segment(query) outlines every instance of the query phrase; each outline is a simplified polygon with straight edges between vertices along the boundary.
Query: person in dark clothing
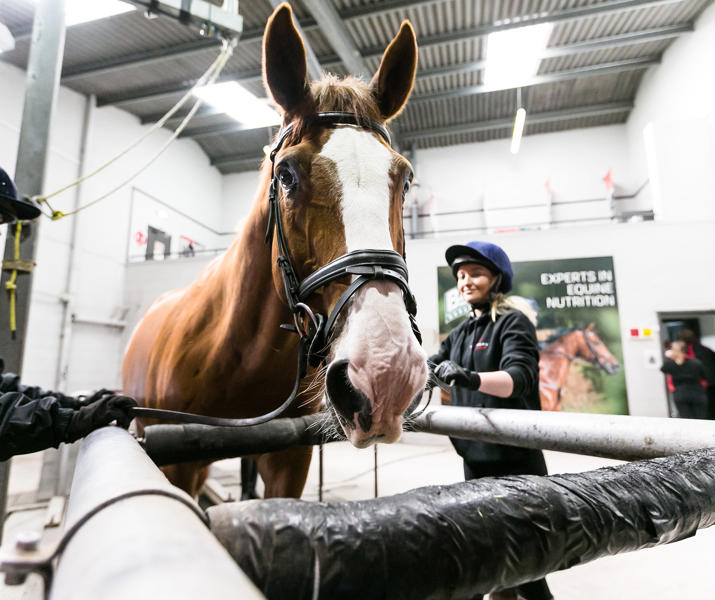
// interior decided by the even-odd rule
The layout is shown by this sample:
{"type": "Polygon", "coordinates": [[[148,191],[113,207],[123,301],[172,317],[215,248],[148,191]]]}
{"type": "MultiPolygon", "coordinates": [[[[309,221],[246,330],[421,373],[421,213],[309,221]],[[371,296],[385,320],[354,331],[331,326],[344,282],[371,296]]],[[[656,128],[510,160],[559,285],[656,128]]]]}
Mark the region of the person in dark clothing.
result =
{"type": "Polygon", "coordinates": [[[2,374],[4,364],[0,358],[0,461],[4,461],[18,454],[24,454],[59,446],[61,442],[71,443],[114,421],[123,428],[127,428],[132,420],[131,409],[138,404],[134,399],[101,389],[88,398],[82,399],[21,384],[18,376],[12,373],[2,374]]]}
{"type": "Polygon", "coordinates": [[[35,204],[19,198],[18,192],[14,182],[4,169],[0,168],[0,224],[5,223],[11,223],[17,219],[26,220],[33,219],[39,216],[41,212],[35,204]]]}
{"type": "Polygon", "coordinates": [[[688,329],[683,329],[679,335],[679,339],[685,342],[692,356],[702,363],[703,368],[707,385],[705,391],[708,403],[708,418],[715,421],[715,351],[704,345],[700,341],[692,331],[688,329]]]}
{"type": "MultiPolygon", "coordinates": [[[[527,300],[504,296],[511,290],[513,273],[509,258],[499,246],[487,242],[473,241],[465,244],[448,247],[445,256],[456,278],[459,292],[472,308],[471,314],[446,337],[437,353],[428,358],[428,362],[436,377],[452,386],[451,405],[494,408],[540,409],[538,388],[539,352],[534,324],[536,315],[527,300]]],[[[547,475],[546,466],[542,451],[490,443],[449,438],[464,462],[465,479],[524,474],[547,475]]],[[[504,599],[548,600],[552,597],[545,578],[491,594],[490,600],[504,599]]]]}
{"type": "MultiPolygon", "coordinates": [[[[56,392],[45,391],[38,387],[29,387],[21,384],[19,376],[11,373],[4,374],[4,361],[0,357],[0,461],[5,461],[17,454],[24,454],[59,446],[63,442],[74,442],[97,428],[107,425],[116,420],[120,426],[127,428],[132,418],[130,409],[138,404],[134,399],[104,390],[100,390],[87,399],[82,400],[56,392]]],[[[32,203],[19,198],[16,186],[5,170],[0,167],[0,223],[11,223],[18,219],[23,220],[34,219],[40,215],[40,210],[32,203]]]]}
{"type": "Polygon", "coordinates": [[[665,354],[665,358],[660,370],[664,373],[671,375],[674,389],[673,398],[680,418],[708,419],[708,402],[702,382],[706,378],[702,363],[698,360],[685,357],[686,346],[685,342],[678,340],[672,343],[670,348],[665,354]]]}

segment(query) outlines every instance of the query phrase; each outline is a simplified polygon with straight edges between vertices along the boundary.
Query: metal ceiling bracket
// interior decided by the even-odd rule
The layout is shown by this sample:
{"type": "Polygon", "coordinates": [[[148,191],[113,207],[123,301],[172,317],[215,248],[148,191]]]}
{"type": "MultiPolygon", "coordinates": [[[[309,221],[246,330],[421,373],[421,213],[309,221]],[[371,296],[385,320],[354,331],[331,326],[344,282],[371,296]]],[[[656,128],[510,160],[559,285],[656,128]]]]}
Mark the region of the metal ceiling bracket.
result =
{"type": "Polygon", "coordinates": [[[171,17],[199,31],[203,37],[215,37],[229,39],[239,36],[243,30],[243,17],[236,12],[230,12],[204,0],[192,0],[188,2],[184,0],[126,0],[139,7],[144,8],[149,15],[162,15],[171,17]]]}

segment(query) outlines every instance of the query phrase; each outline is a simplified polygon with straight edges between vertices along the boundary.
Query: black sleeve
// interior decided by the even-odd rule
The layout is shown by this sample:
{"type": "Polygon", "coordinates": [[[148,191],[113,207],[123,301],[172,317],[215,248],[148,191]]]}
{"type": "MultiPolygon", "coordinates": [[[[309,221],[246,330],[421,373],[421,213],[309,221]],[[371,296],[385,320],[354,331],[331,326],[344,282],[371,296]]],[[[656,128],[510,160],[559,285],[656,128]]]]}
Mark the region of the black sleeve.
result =
{"type": "Polygon", "coordinates": [[[694,363],[696,369],[697,376],[701,379],[706,379],[705,369],[704,368],[703,364],[700,360],[696,359],[691,359],[694,363]]]}
{"type": "Polygon", "coordinates": [[[532,393],[538,385],[539,371],[539,350],[534,326],[524,314],[518,311],[514,311],[503,316],[506,321],[502,330],[501,339],[502,352],[499,369],[505,371],[512,377],[514,388],[510,398],[518,398],[532,393]]]}
{"type": "Polygon", "coordinates": [[[52,396],[59,400],[65,407],[72,408],[78,408],[80,404],[77,399],[55,391],[45,390],[37,386],[28,386],[21,384],[20,377],[16,374],[11,372],[0,375],[0,393],[11,392],[19,392],[31,399],[37,399],[45,397],[52,396]]]}
{"type": "Polygon", "coordinates": [[[439,364],[444,361],[449,359],[451,351],[452,342],[453,338],[453,333],[457,330],[452,330],[442,342],[438,351],[438,352],[428,357],[428,363],[434,366],[439,364]]]}
{"type": "Polygon", "coordinates": [[[674,367],[677,368],[677,366],[672,359],[665,357],[662,365],[660,369],[662,373],[673,375],[675,370],[674,367]]]}
{"type": "Polygon", "coordinates": [[[33,399],[19,392],[10,392],[0,395],[0,461],[6,460],[14,455],[34,452],[51,447],[57,447],[65,438],[66,431],[73,413],[72,409],[62,408],[58,399],[52,396],[33,399]]]}

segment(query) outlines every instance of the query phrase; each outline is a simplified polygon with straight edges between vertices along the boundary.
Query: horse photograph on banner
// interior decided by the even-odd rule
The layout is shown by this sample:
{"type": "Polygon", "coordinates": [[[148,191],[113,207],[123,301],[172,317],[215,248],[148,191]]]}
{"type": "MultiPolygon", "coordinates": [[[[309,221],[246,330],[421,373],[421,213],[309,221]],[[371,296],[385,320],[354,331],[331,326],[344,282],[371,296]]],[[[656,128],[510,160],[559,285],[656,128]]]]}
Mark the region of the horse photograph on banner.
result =
{"type": "MultiPolygon", "coordinates": [[[[515,284],[512,294],[526,299],[536,313],[536,333],[540,348],[540,369],[539,388],[542,410],[610,414],[628,414],[621,336],[612,257],[573,258],[542,261],[513,262],[515,284]]],[[[454,277],[448,267],[438,267],[439,320],[440,341],[467,316],[469,309],[454,285],[454,277]]],[[[442,394],[443,403],[448,403],[447,395],[442,394]]]]}

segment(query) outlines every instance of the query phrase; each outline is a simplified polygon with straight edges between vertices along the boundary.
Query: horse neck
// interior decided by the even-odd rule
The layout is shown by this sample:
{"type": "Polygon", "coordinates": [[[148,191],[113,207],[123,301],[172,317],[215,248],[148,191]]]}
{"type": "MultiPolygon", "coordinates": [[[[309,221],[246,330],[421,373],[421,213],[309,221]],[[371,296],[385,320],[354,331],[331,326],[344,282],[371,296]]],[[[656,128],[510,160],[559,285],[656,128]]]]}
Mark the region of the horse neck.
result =
{"type": "Polygon", "coordinates": [[[545,349],[546,352],[574,357],[578,356],[578,342],[575,338],[575,334],[580,333],[577,331],[573,331],[562,336],[548,345],[545,349]]]}
{"type": "Polygon", "coordinates": [[[228,312],[231,316],[224,333],[224,341],[234,347],[241,347],[248,342],[276,347],[284,345],[286,337],[278,325],[290,321],[290,313],[286,305],[277,295],[273,280],[271,255],[272,247],[264,241],[268,218],[268,186],[270,173],[264,169],[255,201],[240,234],[222,258],[214,275],[214,285],[223,286],[220,296],[221,306],[219,310],[228,312]],[[278,344],[278,339],[283,340],[283,344],[278,344]]]}

